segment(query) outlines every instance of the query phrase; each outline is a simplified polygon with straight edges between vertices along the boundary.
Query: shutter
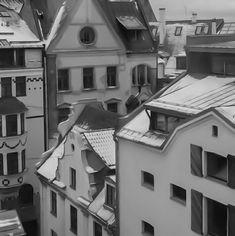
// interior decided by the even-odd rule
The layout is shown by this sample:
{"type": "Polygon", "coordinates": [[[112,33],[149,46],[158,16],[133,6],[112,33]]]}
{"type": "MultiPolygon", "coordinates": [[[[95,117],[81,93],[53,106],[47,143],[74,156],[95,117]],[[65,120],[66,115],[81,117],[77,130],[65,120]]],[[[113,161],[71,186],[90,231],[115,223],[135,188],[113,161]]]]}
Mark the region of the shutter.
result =
{"type": "Polygon", "coordinates": [[[191,173],[194,175],[202,177],[202,148],[199,146],[191,144],[190,146],[191,158],[191,173]]]}
{"type": "Polygon", "coordinates": [[[228,236],[234,236],[235,234],[235,206],[229,205],[228,206],[229,215],[228,220],[228,236]]]}
{"type": "Polygon", "coordinates": [[[191,190],[191,227],[192,231],[196,232],[197,233],[202,235],[202,221],[203,223],[202,216],[202,199],[203,195],[199,192],[194,190],[191,190]]]}
{"type": "Polygon", "coordinates": [[[228,155],[227,159],[228,157],[228,186],[235,189],[235,156],[229,155],[228,155]]]}

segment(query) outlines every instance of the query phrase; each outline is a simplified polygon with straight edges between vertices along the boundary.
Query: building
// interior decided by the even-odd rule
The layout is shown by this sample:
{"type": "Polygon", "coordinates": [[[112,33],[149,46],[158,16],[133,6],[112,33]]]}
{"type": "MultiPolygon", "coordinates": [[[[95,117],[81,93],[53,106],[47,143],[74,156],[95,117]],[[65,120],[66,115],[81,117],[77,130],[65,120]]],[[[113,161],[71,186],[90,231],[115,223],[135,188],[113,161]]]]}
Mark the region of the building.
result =
{"type": "Polygon", "coordinates": [[[68,120],[59,124],[60,134],[58,144],[50,150],[43,154],[43,160],[37,168],[37,172],[41,185],[41,189],[40,193],[41,199],[41,235],[45,236],[58,235],[64,235],[68,236],[77,235],[110,236],[115,235],[115,220],[116,200],[115,185],[116,181],[115,174],[115,143],[113,137],[114,131],[117,126],[118,117],[115,113],[109,112],[104,110],[101,104],[94,103],[87,105],[79,103],[74,106],[73,113],[68,120]]]}
{"type": "Polygon", "coordinates": [[[36,208],[39,199],[38,195],[39,191],[39,182],[34,173],[36,164],[40,159],[41,154],[46,148],[46,135],[45,92],[45,86],[42,56],[43,47],[38,30],[33,11],[28,0],[22,1],[16,1],[12,0],[6,1],[1,0],[0,5],[0,88],[0,209],[3,210],[17,209],[20,218],[25,228],[26,233],[30,232],[30,223],[33,229],[33,235],[36,235],[37,219],[40,210],[36,208]]]}
{"type": "Polygon", "coordinates": [[[138,96],[138,104],[146,100],[156,89],[157,47],[158,43],[151,31],[149,21],[156,20],[150,5],[148,1],[136,0],[131,1],[85,0],[80,0],[73,3],[69,0],[69,5],[63,4],[59,9],[56,15],[47,39],[46,48],[48,73],[47,71],[49,96],[49,120],[50,138],[53,138],[53,134],[57,132],[57,123],[64,121],[70,112],[71,104],[74,102],[90,99],[97,99],[107,110],[118,113],[123,115],[127,113],[126,101],[130,98],[127,104],[128,107],[133,97],[138,96]],[[151,13],[151,17],[146,15],[145,12],[151,13]],[[142,88],[140,93],[139,85],[142,88]]]}
{"type": "Polygon", "coordinates": [[[235,46],[234,35],[189,36],[187,45],[188,67],[187,74],[143,105],[142,109],[117,133],[117,195],[119,226],[119,236],[135,235],[168,236],[174,235],[189,236],[203,235],[232,236],[235,230],[234,223],[235,202],[234,197],[234,158],[235,152],[233,143],[235,132],[234,120],[235,84],[234,60],[235,46]]]}
{"type": "Polygon", "coordinates": [[[158,26],[159,42],[159,57],[166,61],[165,70],[165,79],[161,80],[163,84],[168,83],[177,77],[181,73],[186,71],[187,67],[186,58],[186,54],[185,49],[187,36],[196,36],[205,35],[216,34],[221,31],[224,23],[223,19],[198,19],[197,13],[193,13],[191,19],[187,20],[166,20],[166,12],[165,8],[159,8],[159,21],[157,25],[158,26]]]}

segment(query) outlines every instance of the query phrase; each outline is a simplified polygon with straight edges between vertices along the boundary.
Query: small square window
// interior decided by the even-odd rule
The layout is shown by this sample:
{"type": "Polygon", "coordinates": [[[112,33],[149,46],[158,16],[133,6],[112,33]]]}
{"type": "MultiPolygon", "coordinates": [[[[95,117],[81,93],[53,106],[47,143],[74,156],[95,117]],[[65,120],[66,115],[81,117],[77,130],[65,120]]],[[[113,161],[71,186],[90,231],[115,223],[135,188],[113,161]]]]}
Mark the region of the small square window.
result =
{"type": "Polygon", "coordinates": [[[118,111],[118,103],[116,102],[112,102],[114,103],[108,103],[107,106],[107,110],[111,112],[117,113],[118,111]]]}
{"type": "Polygon", "coordinates": [[[175,36],[180,36],[182,31],[182,26],[177,26],[175,30],[175,36]]]}
{"type": "Polygon", "coordinates": [[[217,137],[218,135],[218,127],[213,125],[212,128],[212,136],[217,137]]]}
{"type": "Polygon", "coordinates": [[[150,224],[144,221],[142,221],[142,232],[144,235],[153,236],[154,236],[154,227],[150,224]]]}
{"type": "Polygon", "coordinates": [[[143,171],[141,172],[142,176],[142,185],[149,188],[153,190],[154,188],[154,175],[151,174],[147,172],[143,171]]]}
{"type": "Polygon", "coordinates": [[[171,184],[171,199],[172,199],[185,205],[186,205],[186,190],[183,188],[173,184],[171,184]]]}

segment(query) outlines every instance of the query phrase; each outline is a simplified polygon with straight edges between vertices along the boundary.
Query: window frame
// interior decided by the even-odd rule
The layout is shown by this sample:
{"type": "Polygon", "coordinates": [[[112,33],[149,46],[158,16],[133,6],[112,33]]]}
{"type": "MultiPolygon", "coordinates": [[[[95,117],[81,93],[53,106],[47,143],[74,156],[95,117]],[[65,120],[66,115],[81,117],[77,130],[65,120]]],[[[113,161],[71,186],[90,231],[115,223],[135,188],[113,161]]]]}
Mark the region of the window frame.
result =
{"type": "Polygon", "coordinates": [[[154,227],[154,226],[147,222],[143,220],[142,221],[142,234],[148,236],[154,236],[154,230],[155,232],[154,227]]]}
{"type": "Polygon", "coordinates": [[[58,235],[52,228],[51,231],[51,236],[58,236],[58,235]]]}
{"type": "Polygon", "coordinates": [[[177,36],[181,36],[183,27],[181,26],[176,26],[174,35],[177,36]]]}
{"type": "Polygon", "coordinates": [[[59,92],[63,92],[70,91],[70,72],[68,68],[62,68],[57,70],[57,91],[59,92]]]}
{"type": "Polygon", "coordinates": [[[74,190],[76,190],[76,169],[75,169],[71,167],[70,168],[70,188],[74,190]]]}
{"type": "Polygon", "coordinates": [[[151,67],[149,65],[145,64],[137,64],[139,65],[135,65],[132,69],[131,75],[132,77],[132,86],[140,86],[149,85],[151,82],[151,67]],[[143,79],[140,78],[142,78],[141,73],[144,73],[143,79]],[[141,67],[144,70],[142,71],[141,72],[141,67]]]}
{"type": "Polygon", "coordinates": [[[5,116],[6,122],[6,137],[17,136],[18,134],[18,115],[16,114],[10,114],[5,116]],[[13,118],[15,119],[13,122],[13,118]]]}
{"type": "Polygon", "coordinates": [[[214,137],[218,137],[218,126],[214,125],[212,125],[212,136],[214,137]]]}
{"type": "Polygon", "coordinates": [[[95,221],[93,221],[93,235],[96,236],[102,236],[102,230],[103,232],[102,228],[102,225],[98,223],[95,221]],[[99,229],[98,230],[98,232],[96,231],[98,226],[99,229]],[[101,231],[99,231],[100,230],[101,228],[101,231]]]}
{"type": "Polygon", "coordinates": [[[184,188],[177,185],[171,183],[170,186],[170,199],[175,201],[185,206],[186,206],[187,198],[187,192],[185,188],[184,190],[184,188]],[[181,192],[182,191],[184,192],[181,192]],[[182,195],[184,196],[181,196],[182,195]]]}
{"type": "Polygon", "coordinates": [[[57,193],[55,191],[51,190],[50,193],[50,212],[53,216],[57,217],[57,193]]]}
{"type": "Polygon", "coordinates": [[[11,97],[12,95],[12,78],[10,77],[1,77],[1,97],[11,97]]]}
{"type": "Polygon", "coordinates": [[[70,231],[74,233],[75,234],[77,234],[78,229],[77,218],[77,208],[71,205],[70,206],[70,231]],[[75,218],[75,219],[73,218],[74,216],[75,218]]]}
{"type": "Polygon", "coordinates": [[[107,103],[107,109],[109,112],[118,113],[118,102],[111,102],[107,103]],[[114,107],[109,107],[111,106],[116,106],[114,107]]]}
{"type": "Polygon", "coordinates": [[[21,151],[21,155],[22,167],[22,171],[23,173],[26,168],[26,150],[25,149],[21,151]]]}
{"type": "Polygon", "coordinates": [[[83,90],[90,90],[95,89],[94,82],[94,67],[84,67],[83,70],[83,90]]]}
{"type": "Polygon", "coordinates": [[[18,157],[19,153],[17,152],[9,152],[11,153],[7,153],[7,175],[14,175],[19,173],[19,166],[18,157]]]}
{"type": "Polygon", "coordinates": [[[106,184],[106,190],[105,205],[112,208],[113,209],[115,208],[116,204],[116,192],[115,187],[107,183],[106,184]]]}
{"type": "Polygon", "coordinates": [[[4,164],[3,155],[4,154],[0,153],[0,176],[4,176],[4,164]]]}
{"type": "Polygon", "coordinates": [[[97,39],[97,34],[94,28],[90,26],[84,26],[84,28],[83,26],[79,32],[79,39],[80,43],[86,46],[94,45],[97,39]],[[91,35],[92,34],[94,35],[91,35]]]}
{"type": "Polygon", "coordinates": [[[155,179],[153,174],[149,173],[150,172],[144,171],[142,169],[141,174],[141,182],[142,186],[143,186],[151,190],[154,190],[155,179]],[[150,177],[153,179],[150,181],[148,181],[149,176],[150,177]]]}
{"type": "Polygon", "coordinates": [[[200,25],[198,25],[197,27],[196,25],[195,34],[196,35],[201,35],[204,29],[204,27],[200,25]],[[200,29],[200,33],[199,31],[200,29]]]}
{"type": "Polygon", "coordinates": [[[106,68],[107,82],[107,88],[113,88],[117,87],[117,66],[109,66],[106,68]]]}
{"type": "Polygon", "coordinates": [[[16,97],[22,97],[27,96],[26,89],[26,76],[19,76],[15,77],[15,79],[16,93],[16,97]],[[21,80],[23,81],[20,81],[21,80]]]}

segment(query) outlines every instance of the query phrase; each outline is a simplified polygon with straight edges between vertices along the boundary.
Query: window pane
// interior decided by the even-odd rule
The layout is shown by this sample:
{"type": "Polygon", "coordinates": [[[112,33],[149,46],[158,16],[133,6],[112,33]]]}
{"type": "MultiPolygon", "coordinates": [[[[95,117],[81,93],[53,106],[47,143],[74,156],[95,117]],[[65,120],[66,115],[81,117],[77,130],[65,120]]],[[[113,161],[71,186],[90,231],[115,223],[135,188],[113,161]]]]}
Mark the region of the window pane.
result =
{"type": "Polygon", "coordinates": [[[76,170],[72,168],[70,168],[70,186],[72,189],[76,189],[76,170]]]}
{"type": "Polygon", "coordinates": [[[99,224],[95,222],[94,223],[94,236],[102,236],[102,226],[99,224]]]}
{"type": "Polygon", "coordinates": [[[0,54],[0,68],[9,67],[15,66],[14,65],[14,49],[1,49],[0,54]]]}
{"type": "Polygon", "coordinates": [[[149,186],[150,187],[154,187],[154,175],[151,174],[147,172],[143,171],[142,172],[142,184],[145,185],[149,186]]]}
{"type": "Polygon", "coordinates": [[[0,137],[2,137],[2,116],[0,114],[0,137]]]}
{"type": "Polygon", "coordinates": [[[6,118],[6,135],[9,136],[13,136],[17,135],[17,115],[7,115],[6,118]]]}
{"type": "Polygon", "coordinates": [[[76,234],[77,232],[77,209],[75,207],[71,206],[70,207],[70,228],[72,232],[76,234]]]}
{"type": "Polygon", "coordinates": [[[112,207],[115,207],[115,188],[107,184],[106,187],[106,204],[112,207]]]}
{"type": "Polygon", "coordinates": [[[146,78],[146,65],[139,65],[138,68],[138,76],[137,74],[138,78],[138,84],[142,85],[145,84],[146,78]]]}
{"type": "Polygon", "coordinates": [[[9,176],[11,174],[17,174],[18,172],[18,153],[16,152],[12,153],[8,153],[7,156],[7,168],[9,176]]]}
{"type": "Polygon", "coordinates": [[[25,65],[25,61],[24,54],[25,56],[24,51],[24,49],[16,49],[15,54],[16,54],[16,58],[15,65],[19,67],[23,67],[25,65]]]}
{"type": "Polygon", "coordinates": [[[108,87],[115,86],[116,86],[116,67],[112,66],[113,67],[107,67],[107,85],[108,87]]]}
{"type": "Polygon", "coordinates": [[[25,151],[24,149],[21,153],[22,161],[22,171],[24,171],[25,167],[25,151]]]}
{"type": "Polygon", "coordinates": [[[69,73],[68,69],[62,69],[58,70],[58,88],[59,92],[61,89],[62,91],[65,90],[69,90],[69,73]]]}
{"type": "Polygon", "coordinates": [[[25,117],[24,113],[22,113],[20,114],[21,128],[21,133],[22,135],[25,131],[25,117]]]}
{"type": "Polygon", "coordinates": [[[26,96],[26,77],[22,76],[23,77],[16,77],[16,96],[26,96]]]}
{"type": "Polygon", "coordinates": [[[57,216],[57,197],[55,192],[51,191],[51,214],[54,214],[52,215],[57,216]]]}
{"type": "Polygon", "coordinates": [[[117,113],[118,111],[118,104],[116,103],[108,103],[107,106],[107,110],[111,112],[117,113]]]}
{"type": "Polygon", "coordinates": [[[94,87],[93,82],[93,68],[83,68],[83,83],[84,89],[88,88],[92,88],[94,87]]]}
{"type": "Polygon", "coordinates": [[[5,78],[1,78],[1,89],[2,97],[7,97],[12,96],[12,90],[11,77],[3,77],[5,78]]]}
{"type": "Polygon", "coordinates": [[[3,156],[4,155],[0,154],[0,175],[3,175],[3,156]]]}

